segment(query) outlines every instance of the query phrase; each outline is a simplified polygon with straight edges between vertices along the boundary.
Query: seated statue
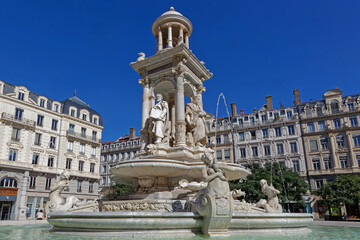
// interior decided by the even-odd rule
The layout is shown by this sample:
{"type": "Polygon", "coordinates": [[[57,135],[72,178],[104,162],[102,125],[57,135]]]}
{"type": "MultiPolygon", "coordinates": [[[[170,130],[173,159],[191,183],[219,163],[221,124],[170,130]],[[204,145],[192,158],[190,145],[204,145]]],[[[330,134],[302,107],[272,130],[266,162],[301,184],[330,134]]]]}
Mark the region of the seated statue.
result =
{"type": "Polygon", "coordinates": [[[186,105],[186,110],[185,110],[187,126],[188,130],[192,135],[192,139],[196,146],[202,146],[206,145],[207,141],[206,136],[207,131],[206,128],[206,122],[205,120],[206,112],[202,110],[201,104],[201,100],[200,95],[196,95],[192,98],[191,102],[186,105]]]}
{"type": "Polygon", "coordinates": [[[270,187],[265,179],[261,179],[263,180],[260,180],[261,189],[262,191],[268,198],[267,200],[263,199],[262,199],[256,204],[256,208],[257,207],[265,209],[266,212],[271,213],[281,213],[282,211],[282,207],[279,203],[279,201],[277,195],[278,194],[280,194],[280,191],[276,189],[271,184],[270,187]]]}

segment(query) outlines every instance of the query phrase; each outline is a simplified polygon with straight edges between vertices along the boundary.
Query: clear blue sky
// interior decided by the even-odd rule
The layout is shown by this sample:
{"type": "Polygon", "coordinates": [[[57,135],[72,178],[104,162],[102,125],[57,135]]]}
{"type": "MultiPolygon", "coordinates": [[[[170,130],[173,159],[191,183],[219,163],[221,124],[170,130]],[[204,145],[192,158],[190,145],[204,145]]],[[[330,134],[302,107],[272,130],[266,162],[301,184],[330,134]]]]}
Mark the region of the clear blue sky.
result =
{"type": "MultiPolygon", "coordinates": [[[[35,92],[60,101],[72,96],[76,88],[79,97],[102,115],[104,122],[103,141],[110,141],[128,133],[130,127],[140,128],[142,89],[138,83],[139,75],[129,66],[130,62],[136,60],[138,51],[145,52],[147,56],[154,55],[156,48],[155,39],[151,32],[151,26],[154,20],[172,6],[192,21],[194,28],[190,41],[190,47],[198,58],[206,62],[206,67],[215,74],[213,78],[205,82],[204,107],[206,111],[215,114],[217,97],[220,92],[224,92],[228,103],[235,102],[239,109],[244,108],[247,113],[255,107],[259,109],[265,102],[265,95],[273,95],[274,106],[278,107],[280,102],[286,105],[291,105],[293,100],[292,89],[299,88],[302,101],[313,99],[321,99],[324,92],[330,89],[338,87],[346,94],[355,94],[360,92],[360,1],[312,1],[268,1],[104,1],[77,1],[73,0],[45,1],[0,1],[0,79],[16,85],[23,85],[35,92]]],[[[219,116],[225,116],[223,105],[219,116]]]]}

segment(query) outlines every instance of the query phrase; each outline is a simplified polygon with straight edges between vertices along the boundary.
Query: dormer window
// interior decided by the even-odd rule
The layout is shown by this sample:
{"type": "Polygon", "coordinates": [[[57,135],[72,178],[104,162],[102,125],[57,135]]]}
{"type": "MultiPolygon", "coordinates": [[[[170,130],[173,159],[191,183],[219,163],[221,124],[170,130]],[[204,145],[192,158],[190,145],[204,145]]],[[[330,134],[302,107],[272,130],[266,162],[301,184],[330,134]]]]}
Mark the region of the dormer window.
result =
{"type": "Polygon", "coordinates": [[[73,109],[70,110],[70,115],[74,117],[75,115],[75,110],[73,109]]]}
{"type": "Polygon", "coordinates": [[[59,111],[59,105],[58,104],[54,104],[54,111],[57,112],[59,111]]]}
{"type": "Polygon", "coordinates": [[[98,124],[98,119],[96,118],[94,118],[94,122],[93,120],[94,124],[98,124]]]}
{"type": "Polygon", "coordinates": [[[45,100],[44,99],[40,99],[40,107],[45,107],[45,100]]]}
{"type": "Polygon", "coordinates": [[[87,115],[86,114],[82,114],[82,119],[86,121],[87,117],[87,115]]]}
{"type": "Polygon", "coordinates": [[[24,92],[20,91],[18,94],[18,99],[23,101],[24,99],[24,94],[25,96],[24,92]]]}

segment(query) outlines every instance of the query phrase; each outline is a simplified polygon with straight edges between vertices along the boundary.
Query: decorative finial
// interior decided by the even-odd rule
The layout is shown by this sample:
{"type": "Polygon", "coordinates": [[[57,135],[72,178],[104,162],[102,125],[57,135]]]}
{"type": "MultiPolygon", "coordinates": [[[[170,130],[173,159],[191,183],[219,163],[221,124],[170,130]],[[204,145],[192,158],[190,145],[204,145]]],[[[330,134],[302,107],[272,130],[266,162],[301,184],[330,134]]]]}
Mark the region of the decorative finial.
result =
{"type": "Polygon", "coordinates": [[[171,6],[169,11],[175,11],[174,7],[171,6]]]}
{"type": "Polygon", "coordinates": [[[77,92],[76,94],[76,89],[74,92],[74,96],[76,96],[77,92]]]}

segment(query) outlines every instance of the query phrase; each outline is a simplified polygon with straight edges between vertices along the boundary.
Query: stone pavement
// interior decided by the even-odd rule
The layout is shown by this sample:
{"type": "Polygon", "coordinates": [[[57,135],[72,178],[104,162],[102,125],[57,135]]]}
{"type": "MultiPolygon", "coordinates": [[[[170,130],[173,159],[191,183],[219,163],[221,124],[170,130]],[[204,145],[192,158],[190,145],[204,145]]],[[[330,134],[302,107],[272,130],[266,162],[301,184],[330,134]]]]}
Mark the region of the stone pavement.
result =
{"type": "Polygon", "coordinates": [[[31,220],[15,221],[5,220],[1,220],[0,222],[0,226],[10,226],[27,225],[35,225],[44,224],[48,224],[47,220],[31,220]]]}
{"type": "Polygon", "coordinates": [[[346,221],[332,221],[314,220],[313,223],[314,225],[329,226],[333,226],[350,227],[360,227],[360,222],[346,221]]]}

